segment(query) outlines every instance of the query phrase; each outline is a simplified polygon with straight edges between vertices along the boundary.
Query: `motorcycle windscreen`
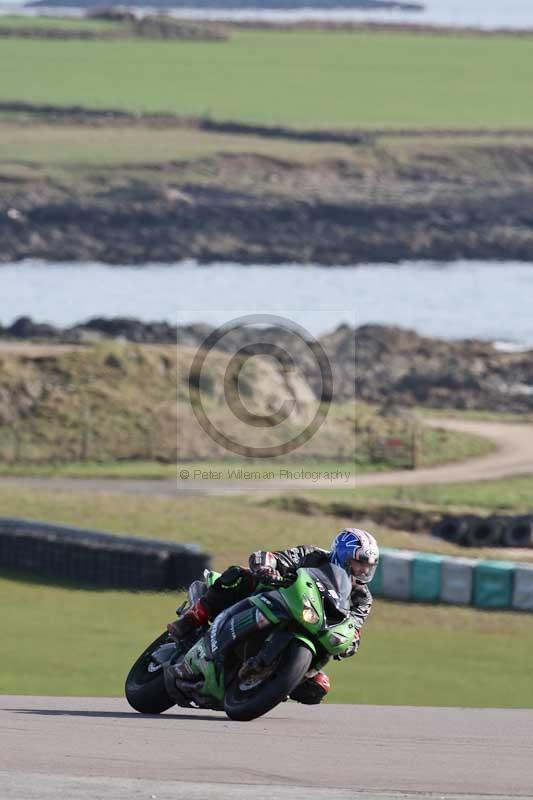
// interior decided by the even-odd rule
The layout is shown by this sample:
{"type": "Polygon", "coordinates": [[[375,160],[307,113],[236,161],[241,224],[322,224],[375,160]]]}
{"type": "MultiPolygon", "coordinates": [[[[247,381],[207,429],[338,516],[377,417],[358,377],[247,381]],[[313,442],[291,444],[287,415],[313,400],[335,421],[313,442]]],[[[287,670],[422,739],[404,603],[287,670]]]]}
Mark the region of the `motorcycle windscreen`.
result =
{"type": "Polygon", "coordinates": [[[352,588],[352,583],[345,570],[335,565],[329,563],[319,567],[306,568],[315,581],[322,596],[327,617],[334,616],[341,618],[346,617],[349,613],[351,604],[350,599],[352,588]]]}

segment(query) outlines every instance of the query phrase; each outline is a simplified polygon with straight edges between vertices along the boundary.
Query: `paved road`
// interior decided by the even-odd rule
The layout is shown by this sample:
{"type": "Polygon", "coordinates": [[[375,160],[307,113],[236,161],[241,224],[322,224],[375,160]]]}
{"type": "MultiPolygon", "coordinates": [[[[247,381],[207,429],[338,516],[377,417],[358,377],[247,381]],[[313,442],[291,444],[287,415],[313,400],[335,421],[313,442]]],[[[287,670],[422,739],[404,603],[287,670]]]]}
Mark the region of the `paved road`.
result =
{"type": "Polygon", "coordinates": [[[156,496],[235,495],[246,493],[262,493],[266,494],[322,488],[345,488],[375,485],[404,485],[458,482],[493,479],[523,474],[533,476],[533,424],[528,425],[465,421],[454,419],[435,419],[430,422],[432,426],[473,433],[492,439],[496,445],[496,451],[483,457],[416,471],[405,470],[362,474],[347,479],[340,476],[333,480],[323,478],[307,477],[261,480],[173,480],[93,479],[61,478],[0,478],[0,486],[14,485],[62,491],[84,491],[156,496]]]}
{"type": "Polygon", "coordinates": [[[335,800],[385,798],[395,791],[421,799],[435,793],[438,797],[490,795],[494,797],[531,797],[533,789],[533,710],[512,710],[331,705],[307,708],[291,703],[283,704],[265,717],[250,723],[232,723],[222,713],[173,709],[159,717],[143,717],[130,710],[125,700],[105,698],[67,698],[0,696],[0,780],[2,800],[49,800],[61,797],[76,800],[151,798],[223,799],[242,800],[250,797],[289,800],[314,800],[327,797],[335,800]]]}

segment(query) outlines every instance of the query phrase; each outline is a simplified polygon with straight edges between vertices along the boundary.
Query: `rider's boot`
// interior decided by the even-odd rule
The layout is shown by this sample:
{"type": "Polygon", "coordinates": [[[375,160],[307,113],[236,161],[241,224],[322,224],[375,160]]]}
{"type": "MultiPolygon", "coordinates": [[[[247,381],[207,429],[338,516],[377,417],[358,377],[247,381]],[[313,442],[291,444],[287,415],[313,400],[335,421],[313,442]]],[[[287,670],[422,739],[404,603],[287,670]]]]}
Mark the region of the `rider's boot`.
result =
{"type": "Polygon", "coordinates": [[[330,690],[330,682],[328,677],[323,671],[310,670],[306,675],[304,680],[291,692],[290,698],[304,704],[316,704],[320,703],[330,690]]]}
{"type": "Polygon", "coordinates": [[[185,638],[197,628],[201,627],[209,621],[209,612],[200,597],[186,612],[175,621],[168,624],[167,629],[168,633],[173,639],[178,640],[185,638]]]}

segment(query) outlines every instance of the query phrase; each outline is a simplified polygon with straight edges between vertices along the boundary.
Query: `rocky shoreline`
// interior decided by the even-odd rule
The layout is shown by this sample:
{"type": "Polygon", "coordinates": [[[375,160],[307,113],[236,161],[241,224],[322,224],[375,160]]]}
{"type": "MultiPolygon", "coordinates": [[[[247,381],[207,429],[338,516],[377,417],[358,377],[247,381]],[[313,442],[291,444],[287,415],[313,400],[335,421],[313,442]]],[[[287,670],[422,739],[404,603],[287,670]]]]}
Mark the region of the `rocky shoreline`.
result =
{"type": "MultiPolygon", "coordinates": [[[[332,400],[348,402],[354,400],[384,405],[384,413],[391,413],[395,406],[403,407],[422,406],[430,408],[483,410],[520,413],[533,411],[533,350],[525,353],[508,353],[497,351],[492,344],[476,340],[448,341],[419,336],[416,332],[393,327],[366,325],[355,329],[343,324],[336,330],[317,339],[329,358],[333,373],[332,400]]],[[[7,328],[0,328],[0,344],[5,340],[50,342],[60,344],[83,344],[116,338],[144,344],[172,344],[177,342],[184,347],[199,347],[214,328],[203,324],[176,327],[163,322],[144,323],[136,319],[118,318],[112,319],[96,318],[67,329],[37,323],[28,318],[21,318],[7,328]]],[[[297,343],[286,331],[272,328],[261,332],[261,340],[286,348],[295,359],[317,397],[321,395],[321,381],[315,360],[303,342],[297,343]]],[[[218,345],[229,352],[234,352],[258,338],[247,328],[235,331],[218,345]]]]}
{"type": "Polygon", "coordinates": [[[533,261],[533,131],[302,130],[199,119],[181,119],[169,114],[138,115],[118,110],[65,109],[16,103],[1,105],[1,127],[12,142],[18,128],[26,138],[28,126],[49,139],[51,149],[67,135],[114,136],[118,149],[123,134],[131,137],[174,136],[177,147],[183,137],[201,136],[206,155],[165,161],[120,163],[115,154],[110,164],[54,163],[17,160],[0,165],[0,264],[31,258],[52,261],[99,261],[111,264],[173,263],[186,259],[243,263],[347,265],[425,259],[443,262],[458,259],[533,261]]]}
{"type": "MultiPolygon", "coordinates": [[[[388,10],[419,11],[423,10],[424,4],[415,0],[321,0],[320,6],[325,10],[333,8],[346,8],[364,10],[388,10]]],[[[86,9],[107,9],[106,0],[29,0],[24,7],[33,8],[72,7],[86,9]]],[[[194,4],[197,8],[220,9],[220,10],[240,8],[264,10],[264,3],[260,0],[199,0],[194,4]]],[[[308,0],[269,0],[268,9],[281,9],[308,8],[308,0]]],[[[189,8],[189,0],[158,0],[157,9],[174,9],[182,7],[189,8]]],[[[153,0],[136,0],[135,4],[124,3],[120,8],[127,8],[131,7],[138,9],[154,7],[153,0]]]]}
{"type": "Polygon", "coordinates": [[[99,261],[112,264],[172,263],[191,258],[203,263],[222,261],[249,264],[313,263],[325,265],[346,265],[414,260],[449,261],[459,259],[533,261],[533,218],[526,210],[533,207],[533,183],[513,184],[512,175],[499,186],[435,185],[438,181],[422,174],[401,175],[370,184],[355,173],[352,165],[341,162],[316,165],[316,169],[258,157],[225,155],[206,163],[204,168],[236,179],[233,187],[222,179],[217,186],[179,180],[185,169],[175,165],[147,167],[141,175],[110,169],[107,183],[64,184],[40,177],[4,181],[0,190],[0,262],[8,263],[30,258],[52,261],[99,261]],[[303,187],[295,193],[272,193],[270,181],[278,179],[282,182],[292,179],[303,187]],[[241,169],[246,171],[252,185],[239,186],[241,169]],[[305,192],[306,183],[319,191],[305,192]]]}

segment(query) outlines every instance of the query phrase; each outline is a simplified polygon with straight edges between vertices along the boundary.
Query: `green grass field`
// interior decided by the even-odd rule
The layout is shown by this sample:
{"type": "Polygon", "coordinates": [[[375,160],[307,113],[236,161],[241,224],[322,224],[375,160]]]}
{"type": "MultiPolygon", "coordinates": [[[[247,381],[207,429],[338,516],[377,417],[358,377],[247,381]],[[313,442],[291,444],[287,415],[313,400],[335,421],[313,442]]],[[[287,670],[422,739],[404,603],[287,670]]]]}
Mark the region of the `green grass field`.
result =
{"type": "MultiPolygon", "coordinates": [[[[533,666],[533,628],[530,614],[492,613],[463,608],[408,605],[378,600],[365,630],[362,649],[356,658],[331,665],[333,702],[533,707],[533,688],[530,677],[533,666]]],[[[59,695],[121,695],[125,673],[142,648],[163,629],[164,623],[172,617],[179,598],[173,595],[86,590],[6,577],[0,578],[0,601],[3,611],[3,657],[0,669],[0,692],[59,695]]],[[[248,553],[259,547],[279,548],[303,541],[326,546],[342,521],[326,516],[306,517],[260,506],[251,498],[156,498],[132,497],[117,499],[116,495],[30,491],[0,486],[0,513],[176,540],[195,541],[214,553],[214,567],[245,562],[248,553]]],[[[401,543],[395,532],[379,531],[380,542],[388,545],[401,543]]]]}
{"type": "Polygon", "coordinates": [[[340,523],[332,517],[312,518],[288,513],[260,505],[253,497],[213,498],[175,497],[147,497],[140,495],[125,496],[107,493],[53,491],[2,486],[0,482],[0,515],[21,517],[97,529],[174,541],[194,541],[214,555],[214,566],[218,569],[233,563],[245,563],[249,553],[264,546],[273,549],[291,546],[297,539],[327,546],[340,523]]]}
{"type": "MultiPolygon", "coordinates": [[[[467,609],[414,606],[378,601],[365,630],[360,653],[354,658],[328,667],[333,683],[332,702],[525,707],[533,707],[533,687],[530,677],[533,666],[533,628],[527,614],[494,614],[467,609]]],[[[110,696],[122,694],[125,674],[144,646],[163,630],[166,622],[172,618],[180,598],[170,594],[161,595],[104,591],[86,591],[0,578],[0,599],[3,611],[3,657],[0,669],[0,693],[110,696]]]]}
{"type": "Polygon", "coordinates": [[[525,127],[533,125],[533,105],[529,102],[533,73],[533,38],[493,37],[427,36],[408,34],[301,31],[249,31],[236,31],[228,42],[58,42],[16,39],[3,41],[0,51],[0,72],[3,76],[0,99],[158,111],[164,110],[223,119],[315,126],[411,127],[525,127]]]}
{"type": "MultiPolygon", "coordinates": [[[[260,548],[278,549],[305,542],[327,548],[333,536],[351,518],[322,513],[307,515],[280,509],[272,500],[251,496],[223,497],[151,497],[148,504],[144,495],[120,496],[115,494],[4,487],[0,486],[0,514],[103,530],[118,534],[124,533],[173,541],[193,541],[214,555],[214,568],[221,569],[231,563],[246,564],[249,553],[260,548]]],[[[432,537],[425,533],[410,533],[373,524],[372,529],[377,535],[382,546],[404,548],[464,556],[464,549],[432,537]]],[[[331,489],[329,493],[333,496],[341,494],[347,503],[354,493],[331,489]]],[[[487,558],[486,550],[469,550],[469,555],[487,558]]],[[[501,551],[491,551],[492,557],[501,557],[501,551]]],[[[315,490],[310,497],[315,498],[324,492],[315,490]]],[[[524,557],[532,551],[524,550],[524,557]]]]}
{"type": "Polygon", "coordinates": [[[499,510],[517,513],[530,513],[533,506],[533,476],[526,475],[503,479],[460,483],[390,487],[382,486],[354,488],[355,490],[334,489],[326,491],[318,490],[312,494],[312,499],[316,500],[321,496],[325,502],[337,501],[358,504],[364,503],[402,503],[406,505],[423,505],[439,507],[445,510],[452,508],[499,510]]]}

